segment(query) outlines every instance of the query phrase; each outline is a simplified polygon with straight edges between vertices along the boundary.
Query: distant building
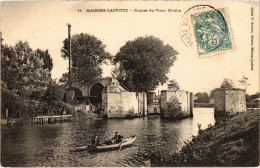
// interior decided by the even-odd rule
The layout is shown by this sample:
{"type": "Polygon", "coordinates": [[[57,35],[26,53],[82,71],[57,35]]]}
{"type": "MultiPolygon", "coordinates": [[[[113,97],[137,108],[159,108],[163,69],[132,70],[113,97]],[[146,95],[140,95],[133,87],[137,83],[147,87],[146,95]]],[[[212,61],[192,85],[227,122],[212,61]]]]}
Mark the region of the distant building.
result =
{"type": "Polygon", "coordinates": [[[172,97],[176,97],[178,100],[180,104],[181,108],[181,114],[178,114],[178,116],[182,118],[186,117],[193,116],[193,107],[194,105],[193,100],[193,96],[192,92],[190,92],[182,90],[173,91],[169,90],[165,90],[161,91],[161,117],[166,118],[174,118],[173,114],[172,116],[171,113],[171,112],[167,110],[167,103],[171,98],[172,97]]]}
{"type": "Polygon", "coordinates": [[[157,96],[155,92],[149,92],[147,95],[147,103],[148,115],[151,114],[160,114],[160,107],[159,96],[158,94],[157,96]]]}
{"type": "Polygon", "coordinates": [[[242,113],[247,111],[246,107],[245,90],[243,89],[234,89],[236,88],[230,89],[219,88],[214,91],[214,115],[215,117],[225,115],[230,115],[242,113]]]}

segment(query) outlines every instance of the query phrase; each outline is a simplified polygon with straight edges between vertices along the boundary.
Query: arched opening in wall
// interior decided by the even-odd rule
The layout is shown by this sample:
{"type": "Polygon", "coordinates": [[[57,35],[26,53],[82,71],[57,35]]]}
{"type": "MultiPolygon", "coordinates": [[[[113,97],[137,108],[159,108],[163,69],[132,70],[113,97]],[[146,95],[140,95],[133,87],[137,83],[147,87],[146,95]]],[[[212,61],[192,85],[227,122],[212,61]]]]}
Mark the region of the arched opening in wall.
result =
{"type": "MultiPolygon", "coordinates": [[[[74,101],[79,100],[82,98],[82,92],[79,88],[73,87],[72,86],[71,90],[73,90],[75,94],[74,95],[72,98],[74,101]]],[[[63,101],[68,102],[66,94],[67,94],[67,92],[69,89],[66,89],[66,91],[64,94],[63,101]]]]}
{"type": "Polygon", "coordinates": [[[94,107],[93,112],[96,113],[100,114],[100,110],[102,109],[102,91],[104,87],[100,83],[96,83],[95,86],[94,84],[90,91],[90,102],[94,107]]]}

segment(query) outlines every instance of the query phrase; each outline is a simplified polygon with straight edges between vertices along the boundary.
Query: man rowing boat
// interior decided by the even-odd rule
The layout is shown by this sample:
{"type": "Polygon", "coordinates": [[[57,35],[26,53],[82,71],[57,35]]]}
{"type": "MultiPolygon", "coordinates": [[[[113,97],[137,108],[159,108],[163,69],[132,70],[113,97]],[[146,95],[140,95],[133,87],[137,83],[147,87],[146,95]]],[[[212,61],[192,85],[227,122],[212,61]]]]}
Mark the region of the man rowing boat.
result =
{"type": "Polygon", "coordinates": [[[122,142],[123,138],[123,136],[119,135],[118,132],[115,132],[115,134],[114,138],[111,139],[112,143],[118,143],[122,142]]]}
{"type": "Polygon", "coordinates": [[[123,136],[119,135],[118,132],[115,132],[115,135],[112,139],[105,142],[104,143],[104,144],[109,145],[119,143],[123,141],[123,136]]]}

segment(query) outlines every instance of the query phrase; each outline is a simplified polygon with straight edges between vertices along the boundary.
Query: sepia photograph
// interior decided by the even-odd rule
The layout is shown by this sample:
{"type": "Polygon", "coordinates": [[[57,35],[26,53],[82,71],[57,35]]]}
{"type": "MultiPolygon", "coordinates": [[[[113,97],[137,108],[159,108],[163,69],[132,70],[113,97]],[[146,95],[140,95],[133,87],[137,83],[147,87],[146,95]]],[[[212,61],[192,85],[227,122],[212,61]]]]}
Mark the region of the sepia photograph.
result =
{"type": "Polygon", "coordinates": [[[1,167],[259,167],[259,116],[260,112],[259,1],[95,1],[4,1],[0,1],[1,77],[1,154],[1,167]]]}

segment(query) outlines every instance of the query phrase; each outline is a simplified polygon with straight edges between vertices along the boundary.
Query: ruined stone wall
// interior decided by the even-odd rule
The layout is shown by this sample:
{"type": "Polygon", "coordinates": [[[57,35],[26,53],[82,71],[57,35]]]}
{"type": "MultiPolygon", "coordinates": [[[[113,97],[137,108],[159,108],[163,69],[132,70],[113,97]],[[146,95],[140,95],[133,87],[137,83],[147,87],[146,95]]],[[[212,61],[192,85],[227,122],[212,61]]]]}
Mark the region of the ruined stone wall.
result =
{"type": "Polygon", "coordinates": [[[176,97],[179,101],[181,108],[182,112],[181,116],[190,116],[190,115],[192,111],[193,105],[193,99],[189,96],[191,96],[190,92],[185,91],[183,90],[173,91],[167,90],[165,90],[161,92],[161,115],[162,117],[173,116],[169,114],[167,114],[171,112],[167,111],[167,103],[170,99],[172,97],[176,97]]]}
{"type": "MultiPolygon", "coordinates": [[[[112,86],[112,87],[116,85],[118,89],[124,90],[125,89],[121,87],[123,86],[120,86],[118,81],[114,78],[108,77],[107,78],[103,78],[98,81],[97,83],[99,83],[104,87],[108,86],[112,86]]],[[[80,85],[77,83],[75,83],[72,85],[80,89],[82,93],[82,96],[88,96],[90,95],[90,91],[94,85],[94,84],[90,86],[84,85],[80,85]]]]}
{"type": "Polygon", "coordinates": [[[147,115],[147,103],[146,94],[144,93],[129,92],[125,91],[126,92],[103,92],[102,95],[102,113],[105,117],[110,118],[116,118],[133,117],[145,115],[147,115]]]}
{"type": "Polygon", "coordinates": [[[184,113],[185,116],[188,116],[190,112],[190,94],[186,91],[181,90],[176,92],[176,96],[181,104],[181,108],[183,113],[184,113]]]}
{"type": "Polygon", "coordinates": [[[128,114],[123,114],[123,110],[121,94],[119,91],[119,93],[113,92],[109,92],[105,93],[102,93],[102,106],[105,105],[104,111],[105,117],[109,118],[118,117],[126,117],[124,116],[128,114]]]}
{"type": "Polygon", "coordinates": [[[162,90],[164,91],[161,91],[161,112],[165,111],[167,106],[167,94],[166,90],[162,90]]]}
{"type": "Polygon", "coordinates": [[[85,85],[78,88],[81,90],[82,94],[82,96],[89,96],[89,91],[90,91],[88,86],[85,85]]]}
{"type": "Polygon", "coordinates": [[[243,90],[226,90],[225,105],[226,110],[225,110],[227,114],[234,114],[246,112],[246,106],[245,95],[245,91],[243,90]]]}
{"type": "Polygon", "coordinates": [[[215,116],[222,115],[232,115],[240,113],[246,112],[246,105],[245,94],[245,90],[241,89],[216,89],[214,93],[214,101],[215,105],[214,106],[214,112],[215,116]]]}
{"type": "MultiPolygon", "coordinates": [[[[82,96],[88,97],[92,92],[97,94],[91,95],[89,104],[87,110],[78,106],[77,109],[86,113],[90,112],[102,117],[113,118],[118,118],[131,117],[147,115],[147,94],[143,93],[130,92],[123,86],[114,78],[109,77],[107,78],[103,78],[99,81],[90,87],[85,86],[81,86],[78,88],[82,91],[82,96]],[[101,93],[102,97],[96,104],[93,100],[91,103],[91,98],[94,99],[99,96],[101,93]],[[102,90],[95,90],[96,84],[103,85],[102,90]]],[[[74,96],[75,98],[75,94],[70,93],[66,96],[70,98],[74,96]]],[[[87,104],[79,104],[83,106],[87,104]]]]}
{"type": "Polygon", "coordinates": [[[221,115],[225,113],[225,90],[223,89],[219,89],[221,90],[216,90],[214,93],[214,112],[215,116],[217,114],[221,114],[221,115]]]}
{"type": "Polygon", "coordinates": [[[134,92],[132,93],[136,93],[138,102],[138,110],[137,114],[140,116],[145,115],[147,115],[147,97],[146,93],[138,93],[134,92]]]}
{"type": "Polygon", "coordinates": [[[194,104],[194,100],[193,93],[191,92],[189,93],[190,97],[190,117],[193,117],[193,112],[194,104]]]}

